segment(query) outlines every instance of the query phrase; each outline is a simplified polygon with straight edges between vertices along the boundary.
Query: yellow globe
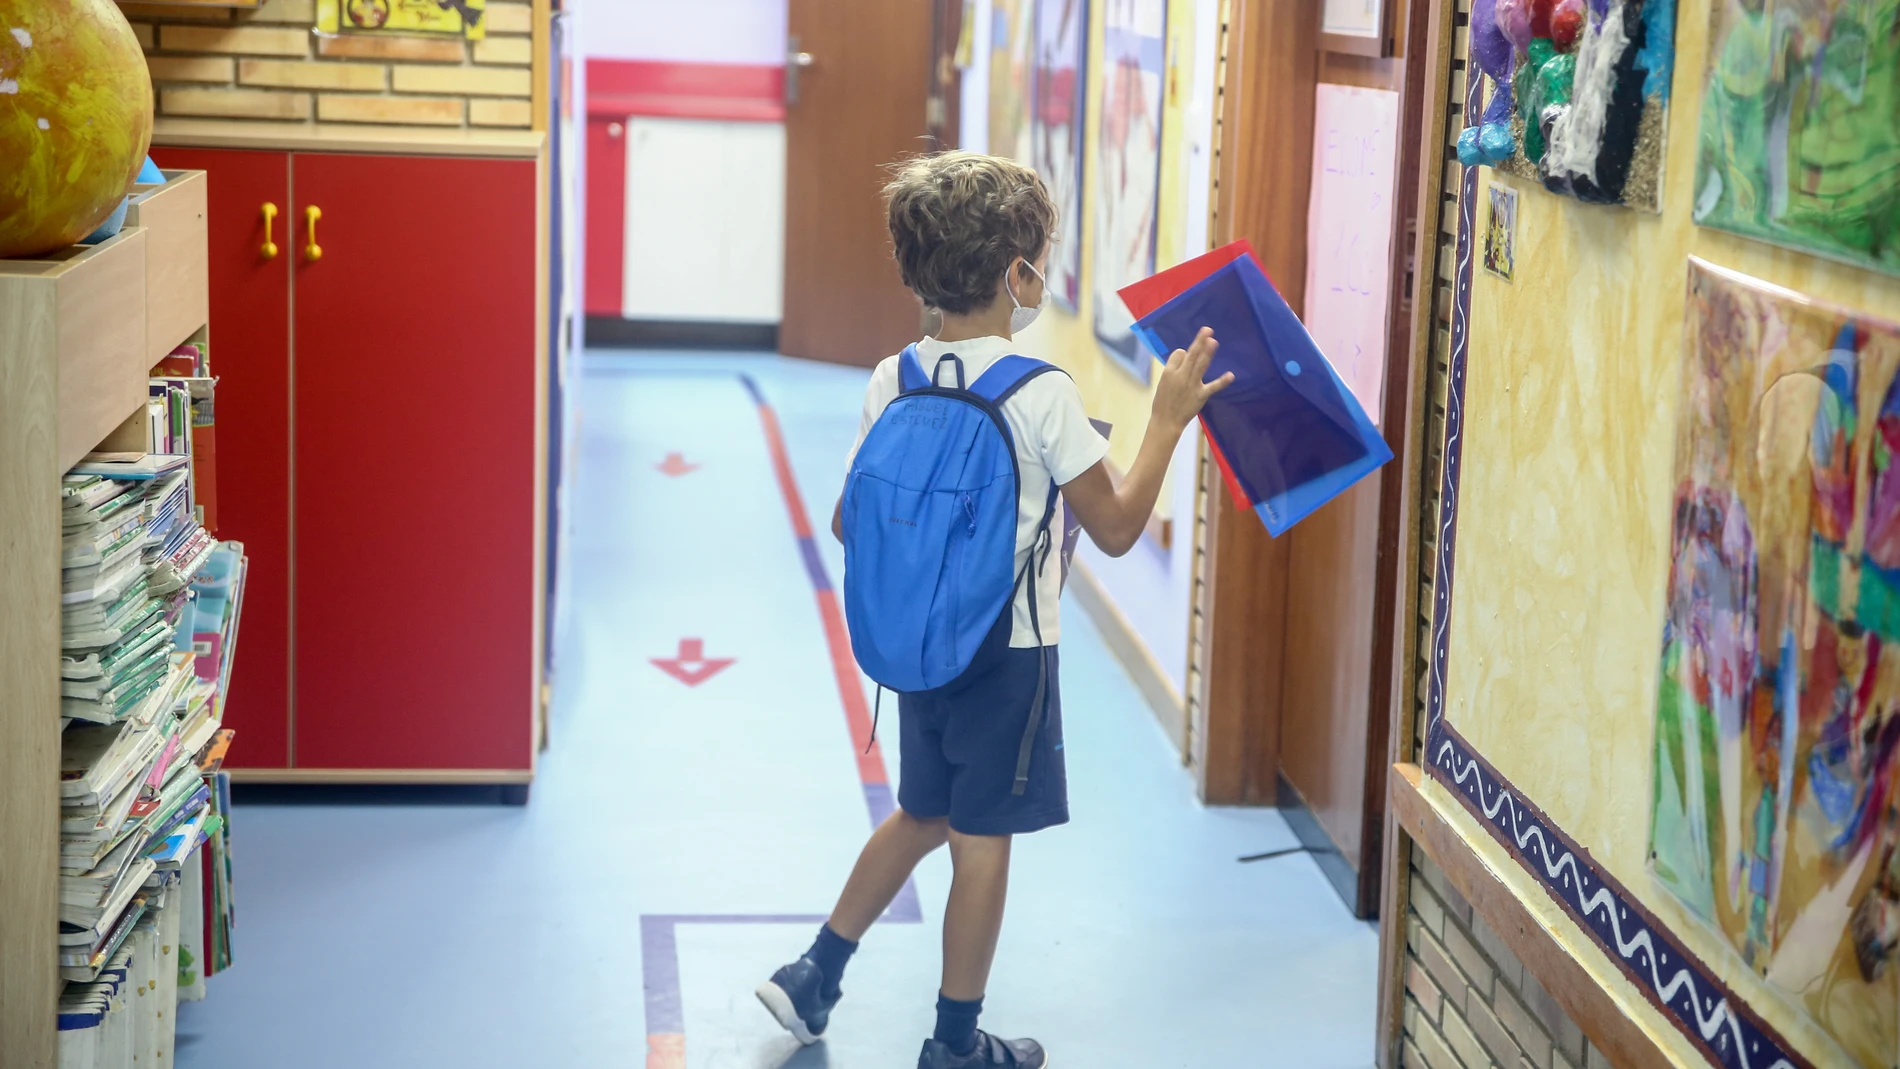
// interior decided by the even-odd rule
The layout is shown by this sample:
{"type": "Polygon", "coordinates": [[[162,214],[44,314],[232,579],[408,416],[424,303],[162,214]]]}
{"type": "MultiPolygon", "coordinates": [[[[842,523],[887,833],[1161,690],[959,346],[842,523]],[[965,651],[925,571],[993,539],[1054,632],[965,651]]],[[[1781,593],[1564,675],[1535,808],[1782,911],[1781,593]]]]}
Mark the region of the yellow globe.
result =
{"type": "Polygon", "coordinates": [[[0,0],[0,258],[36,256],[65,247],[88,235],[111,214],[127,194],[150,145],[154,97],[144,56],[129,23],[112,0],[0,0]]]}

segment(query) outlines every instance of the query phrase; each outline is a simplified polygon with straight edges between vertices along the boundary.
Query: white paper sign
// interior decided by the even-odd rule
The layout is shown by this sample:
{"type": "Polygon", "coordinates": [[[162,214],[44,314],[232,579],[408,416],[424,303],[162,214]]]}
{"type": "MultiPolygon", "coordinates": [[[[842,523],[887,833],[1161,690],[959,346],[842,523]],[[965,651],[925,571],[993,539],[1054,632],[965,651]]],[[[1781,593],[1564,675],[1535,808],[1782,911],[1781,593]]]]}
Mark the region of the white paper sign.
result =
{"type": "Polygon", "coordinates": [[[1324,0],[1322,30],[1327,33],[1378,38],[1382,32],[1382,19],[1383,13],[1381,0],[1324,0]]]}
{"type": "Polygon", "coordinates": [[[1376,424],[1380,421],[1389,324],[1388,311],[1399,100],[1397,92],[1321,83],[1318,88],[1308,227],[1308,248],[1304,323],[1318,346],[1376,424]]]}

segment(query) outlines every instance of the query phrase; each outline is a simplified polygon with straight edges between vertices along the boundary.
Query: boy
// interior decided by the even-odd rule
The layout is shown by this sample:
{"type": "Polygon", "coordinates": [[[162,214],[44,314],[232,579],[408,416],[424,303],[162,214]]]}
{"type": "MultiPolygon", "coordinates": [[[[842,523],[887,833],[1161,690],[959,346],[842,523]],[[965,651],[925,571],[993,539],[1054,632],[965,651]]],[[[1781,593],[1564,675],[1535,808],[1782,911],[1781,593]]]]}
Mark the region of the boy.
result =
{"type": "MultiPolygon", "coordinates": [[[[955,872],[944,922],[944,957],[936,1030],[920,1052],[919,1069],[1047,1069],[1049,1058],[1034,1040],[1002,1041],[976,1028],[1004,909],[1012,837],[1068,821],[1056,664],[1061,567],[1042,567],[1039,558],[1027,583],[1020,583],[968,667],[945,686],[899,696],[901,768],[897,811],[872,835],[809,953],[778,971],[757,993],[770,1011],[802,1042],[814,1042],[826,1029],[846,963],[870,925],[884,912],[922,858],[948,842],[955,872]],[[1047,686],[1043,717],[1031,728],[1030,711],[1047,686]]],[[[913,161],[887,186],[889,225],[903,282],[942,318],[940,329],[914,347],[922,369],[956,364],[969,383],[1014,349],[1011,337],[1033,321],[1045,297],[1041,268],[1056,220],[1045,186],[1033,171],[1006,159],[956,151],[913,161]]],[[[1064,373],[1038,374],[1001,402],[1019,472],[1013,575],[1022,575],[1043,536],[1053,482],[1094,541],[1111,556],[1126,553],[1146,526],[1177,440],[1207,399],[1232,380],[1202,381],[1217,344],[1204,328],[1190,350],[1173,352],[1159,378],[1150,421],[1136,460],[1118,489],[1102,464],[1109,447],[1086,418],[1078,389],[1064,373]]],[[[900,356],[881,362],[867,391],[855,455],[881,413],[900,394],[900,356]]],[[[831,525],[843,540],[842,497],[831,525]]]]}

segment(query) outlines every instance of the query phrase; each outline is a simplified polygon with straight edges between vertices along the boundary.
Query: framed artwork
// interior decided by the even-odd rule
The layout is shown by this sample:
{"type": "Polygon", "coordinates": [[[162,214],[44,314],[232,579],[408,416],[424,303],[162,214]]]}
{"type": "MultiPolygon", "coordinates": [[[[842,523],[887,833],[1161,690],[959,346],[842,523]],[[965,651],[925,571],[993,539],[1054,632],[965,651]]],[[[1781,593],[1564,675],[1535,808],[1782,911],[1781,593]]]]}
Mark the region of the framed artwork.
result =
{"type": "Polygon", "coordinates": [[[1091,170],[1095,228],[1092,245],[1093,326],[1097,338],[1111,356],[1145,384],[1150,377],[1152,358],[1133,330],[1133,320],[1117,295],[1118,289],[1154,274],[1166,52],[1166,0],[1100,0],[1105,38],[1103,96],[1095,121],[1100,125],[1096,166],[1091,170]]]}
{"type": "Polygon", "coordinates": [[[316,32],[324,34],[446,35],[476,40],[485,38],[485,0],[316,0],[316,32]]]}
{"type": "Polygon", "coordinates": [[[1656,703],[1649,863],[1658,880],[1867,1069],[1889,1069],[1900,1039],[1900,801],[1894,772],[1900,749],[1900,353],[1899,327],[1691,259],[1675,461],[1676,485],[1656,703]]]}
{"type": "Polygon", "coordinates": [[[1086,49],[1088,43],[1087,0],[1040,0],[1036,10],[1031,126],[1031,164],[1048,187],[1057,211],[1057,227],[1047,265],[1047,282],[1053,300],[1071,312],[1078,310],[1081,281],[1081,227],[1086,49]]]}
{"type": "Polygon", "coordinates": [[[1510,186],[1494,183],[1488,186],[1488,214],[1483,246],[1483,264],[1486,270],[1506,282],[1512,281],[1514,276],[1514,241],[1518,192],[1510,186]]]}
{"type": "Polygon", "coordinates": [[[1711,18],[1709,64],[1703,93],[1695,184],[1694,216],[1697,223],[1900,275],[1900,108],[1900,8],[1891,0],[1806,0],[1797,4],[1762,4],[1760,0],[1716,0],[1711,18]]]}
{"type": "Polygon", "coordinates": [[[1036,0],[993,0],[992,16],[989,111],[989,153],[1025,162],[1030,160],[1030,121],[1031,61],[1036,0]]]}

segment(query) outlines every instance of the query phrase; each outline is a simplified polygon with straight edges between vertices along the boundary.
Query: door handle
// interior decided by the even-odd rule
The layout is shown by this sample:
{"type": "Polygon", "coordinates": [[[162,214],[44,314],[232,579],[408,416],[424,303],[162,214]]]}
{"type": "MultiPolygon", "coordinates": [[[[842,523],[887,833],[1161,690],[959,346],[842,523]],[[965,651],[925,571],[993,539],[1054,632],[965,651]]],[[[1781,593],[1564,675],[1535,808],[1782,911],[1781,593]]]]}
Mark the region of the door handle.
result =
{"type": "Polygon", "coordinates": [[[816,60],[812,53],[800,50],[800,38],[794,34],[788,38],[788,50],[785,67],[784,97],[787,105],[796,104],[799,98],[800,80],[802,71],[815,65],[816,60]]]}
{"type": "Polygon", "coordinates": [[[322,215],[321,209],[314,205],[305,208],[305,215],[308,231],[308,239],[305,251],[306,260],[313,262],[319,260],[322,255],[322,249],[317,240],[317,223],[322,215]]]}
{"type": "Polygon", "coordinates": [[[264,235],[264,241],[260,249],[260,256],[266,260],[274,259],[279,253],[279,246],[273,241],[274,222],[279,210],[275,203],[266,201],[261,207],[264,235]]]}

